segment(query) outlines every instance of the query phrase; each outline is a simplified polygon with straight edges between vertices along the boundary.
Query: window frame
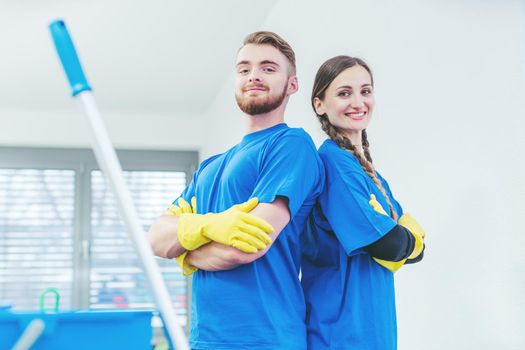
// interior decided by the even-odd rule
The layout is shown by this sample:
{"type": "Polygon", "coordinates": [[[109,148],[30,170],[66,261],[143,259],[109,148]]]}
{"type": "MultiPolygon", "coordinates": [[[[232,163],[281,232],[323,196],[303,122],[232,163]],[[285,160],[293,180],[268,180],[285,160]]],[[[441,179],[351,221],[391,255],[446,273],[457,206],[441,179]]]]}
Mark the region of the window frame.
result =
{"type": "MultiPolygon", "coordinates": [[[[71,308],[90,308],[90,262],[89,249],[91,234],[91,171],[100,170],[92,149],[78,148],[26,147],[12,147],[0,146],[0,168],[21,169],[47,169],[70,170],[75,171],[75,179],[73,233],[73,275],[71,303],[71,308]]],[[[122,169],[128,171],[177,171],[186,173],[186,183],[189,184],[198,165],[198,151],[161,150],[116,149],[122,169]]],[[[191,279],[187,278],[187,292],[188,308],[191,304],[191,279]]],[[[187,309],[188,321],[190,313],[187,309]]]]}

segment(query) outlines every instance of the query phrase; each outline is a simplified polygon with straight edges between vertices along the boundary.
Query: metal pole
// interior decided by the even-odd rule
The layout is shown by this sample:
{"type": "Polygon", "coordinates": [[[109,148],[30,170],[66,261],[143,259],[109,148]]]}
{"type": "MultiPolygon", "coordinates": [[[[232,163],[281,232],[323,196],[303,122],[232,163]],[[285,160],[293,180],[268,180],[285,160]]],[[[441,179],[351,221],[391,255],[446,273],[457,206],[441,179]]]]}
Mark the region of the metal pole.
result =
{"type": "Polygon", "coordinates": [[[121,167],[99,112],[94,98],[79,61],[76,51],[65,24],[61,19],[50,23],[51,33],[61,62],[70,84],[73,96],[79,101],[91,126],[92,136],[92,146],[98,163],[106,176],[117,201],[128,231],[144,268],[148,280],[152,288],[156,304],[160,311],[164,324],[172,343],[177,350],[189,350],[188,342],[176,314],[167,289],[141,224],[129,190],[124,180],[121,167]]]}

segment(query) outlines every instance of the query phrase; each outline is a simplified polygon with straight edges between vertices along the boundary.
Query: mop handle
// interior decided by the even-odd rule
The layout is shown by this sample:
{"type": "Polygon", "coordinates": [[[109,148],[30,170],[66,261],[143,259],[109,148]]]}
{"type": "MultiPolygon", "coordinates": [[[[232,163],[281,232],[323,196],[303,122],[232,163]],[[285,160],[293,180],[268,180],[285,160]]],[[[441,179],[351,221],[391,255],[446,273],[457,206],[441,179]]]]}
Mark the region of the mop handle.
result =
{"type": "Polygon", "coordinates": [[[71,87],[73,97],[84,91],[90,91],[92,90],[85,76],[78,57],[75,48],[64,21],[60,20],[50,23],[50,28],[57,52],[59,56],[71,87]]]}
{"type": "Polygon", "coordinates": [[[170,339],[174,344],[177,350],[189,350],[185,335],[177,320],[169,294],[153,255],[152,251],[140,222],[128,188],[124,180],[121,167],[97,107],[93,96],[88,85],[81,67],[73,44],[63,21],[57,21],[52,23],[50,27],[54,42],[69,80],[73,94],[83,104],[84,110],[91,126],[94,153],[100,166],[107,178],[118,204],[127,228],[136,250],[140,258],[153,292],[157,306],[160,312],[170,339]],[[71,67],[66,66],[71,63],[71,67]]]}
{"type": "Polygon", "coordinates": [[[11,350],[29,350],[39,338],[45,329],[45,324],[43,320],[37,318],[32,320],[28,325],[21,336],[11,350]]]}

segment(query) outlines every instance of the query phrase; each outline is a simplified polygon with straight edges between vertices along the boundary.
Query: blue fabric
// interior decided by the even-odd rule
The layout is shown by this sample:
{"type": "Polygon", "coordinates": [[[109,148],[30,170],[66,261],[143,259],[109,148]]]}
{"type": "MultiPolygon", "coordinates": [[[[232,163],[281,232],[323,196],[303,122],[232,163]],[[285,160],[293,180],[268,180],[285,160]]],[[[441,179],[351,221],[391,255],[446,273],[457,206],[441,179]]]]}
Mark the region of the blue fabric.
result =
{"type": "MultiPolygon", "coordinates": [[[[387,216],[375,212],[369,204],[370,194],[374,194],[383,207],[388,212],[388,205],[383,195],[352,154],[340,148],[332,140],[327,140],[318,150],[325,167],[326,185],[309,219],[304,240],[302,272],[302,281],[307,307],[308,349],[317,350],[327,349],[336,350],[394,350],[397,346],[397,332],[393,273],[379,265],[362,249],[383,236],[397,224],[387,216]]],[[[378,175],[398,215],[402,215],[402,208],[394,198],[386,181],[378,175]]]]}
{"type": "Polygon", "coordinates": [[[306,349],[305,302],[299,279],[301,252],[301,242],[300,235],[304,230],[306,220],[323,186],[324,170],[316,149],[309,135],[301,129],[290,128],[284,123],[267,129],[246,135],[240,143],[225,153],[209,158],[202,163],[182,196],[188,201],[194,194],[197,198],[198,213],[220,212],[256,196],[261,203],[272,203],[277,196],[287,197],[292,220],[282,231],[269,251],[261,258],[253,262],[228,271],[215,272],[199,271],[193,275],[193,291],[190,345],[193,349],[306,349]]]}

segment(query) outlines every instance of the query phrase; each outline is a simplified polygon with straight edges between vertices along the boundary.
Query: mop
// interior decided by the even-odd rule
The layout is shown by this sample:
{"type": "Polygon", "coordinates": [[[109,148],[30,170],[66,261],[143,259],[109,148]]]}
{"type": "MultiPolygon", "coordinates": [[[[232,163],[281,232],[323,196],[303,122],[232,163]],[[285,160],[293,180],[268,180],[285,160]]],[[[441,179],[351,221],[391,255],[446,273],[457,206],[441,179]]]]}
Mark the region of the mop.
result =
{"type": "Polygon", "coordinates": [[[74,46],[65,24],[63,20],[55,20],[49,26],[56,49],[69,82],[73,96],[83,109],[91,127],[92,141],[92,147],[98,163],[106,176],[123,216],[129,234],[141,261],[148,280],[153,292],[155,301],[162,318],[170,340],[177,350],[189,350],[187,340],[173,307],[167,288],[163,280],[158,266],[155,261],[153,253],[139,219],[128,188],[125,183],[120,164],[97,107],[95,100],[81,66],[74,46]]]}

